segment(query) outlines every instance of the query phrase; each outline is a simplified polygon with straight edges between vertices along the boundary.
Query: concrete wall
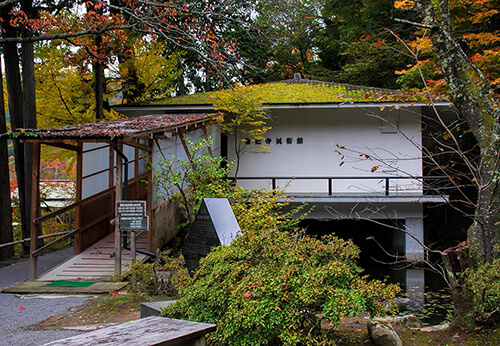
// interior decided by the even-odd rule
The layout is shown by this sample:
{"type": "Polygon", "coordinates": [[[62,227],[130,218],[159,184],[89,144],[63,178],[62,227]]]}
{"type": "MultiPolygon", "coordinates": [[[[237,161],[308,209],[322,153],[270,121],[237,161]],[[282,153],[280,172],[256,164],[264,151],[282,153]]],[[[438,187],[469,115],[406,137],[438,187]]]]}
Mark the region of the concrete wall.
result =
{"type": "Polygon", "coordinates": [[[153,252],[161,248],[176,236],[180,229],[176,226],[182,221],[177,211],[178,207],[177,203],[167,200],[156,207],[153,211],[151,226],[154,231],[151,235],[151,248],[153,252]]]}
{"type": "MultiPolygon", "coordinates": [[[[394,110],[374,108],[368,110],[356,107],[348,108],[334,108],[305,108],[297,107],[286,110],[282,109],[273,110],[269,124],[273,128],[265,135],[268,139],[260,143],[269,147],[270,153],[254,152],[258,145],[253,141],[247,146],[240,162],[238,177],[311,177],[346,176],[361,177],[386,176],[421,176],[422,170],[420,147],[421,143],[421,128],[419,108],[394,110]],[[388,120],[396,126],[398,130],[385,122],[381,118],[388,120]],[[376,171],[372,173],[372,167],[377,167],[376,171]]],[[[385,190],[385,179],[368,179],[362,180],[352,179],[334,181],[333,193],[351,194],[356,193],[379,193],[385,190]]],[[[283,188],[289,181],[286,191],[292,193],[327,192],[328,180],[296,180],[292,181],[279,180],[278,185],[283,188]]],[[[391,190],[400,194],[410,193],[417,194],[421,192],[421,186],[416,180],[399,180],[391,181],[391,190]]],[[[240,184],[248,188],[271,187],[271,180],[240,180],[240,184]]],[[[234,148],[228,144],[229,159],[235,160],[234,148]]],[[[234,137],[230,137],[228,143],[232,143],[234,137]]]]}

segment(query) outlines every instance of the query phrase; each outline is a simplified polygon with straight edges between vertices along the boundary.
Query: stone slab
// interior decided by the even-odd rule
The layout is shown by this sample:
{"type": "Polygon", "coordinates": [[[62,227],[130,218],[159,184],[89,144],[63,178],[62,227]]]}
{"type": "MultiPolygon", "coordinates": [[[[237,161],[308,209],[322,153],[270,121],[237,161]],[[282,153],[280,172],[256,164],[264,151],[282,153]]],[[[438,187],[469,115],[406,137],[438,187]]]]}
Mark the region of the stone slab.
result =
{"type": "Polygon", "coordinates": [[[176,302],[176,300],[169,300],[169,301],[147,302],[141,303],[140,306],[140,318],[145,318],[151,316],[159,316],[161,312],[161,310],[172,304],[176,302]]]}

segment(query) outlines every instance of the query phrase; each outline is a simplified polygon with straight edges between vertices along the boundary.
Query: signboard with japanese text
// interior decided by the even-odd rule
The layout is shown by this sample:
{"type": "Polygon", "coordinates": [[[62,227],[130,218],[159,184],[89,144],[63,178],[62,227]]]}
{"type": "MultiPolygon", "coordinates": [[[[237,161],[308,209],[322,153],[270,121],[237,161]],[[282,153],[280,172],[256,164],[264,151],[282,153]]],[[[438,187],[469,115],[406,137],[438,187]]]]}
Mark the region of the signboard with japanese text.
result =
{"type": "Polygon", "coordinates": [[[147,212],[146,205],[146,201],[141,201],[126,200],[122,201],[116,201],[116,215],[118,219],[119,225],[119,230],[149,230],[149,225],[147,212]]]}

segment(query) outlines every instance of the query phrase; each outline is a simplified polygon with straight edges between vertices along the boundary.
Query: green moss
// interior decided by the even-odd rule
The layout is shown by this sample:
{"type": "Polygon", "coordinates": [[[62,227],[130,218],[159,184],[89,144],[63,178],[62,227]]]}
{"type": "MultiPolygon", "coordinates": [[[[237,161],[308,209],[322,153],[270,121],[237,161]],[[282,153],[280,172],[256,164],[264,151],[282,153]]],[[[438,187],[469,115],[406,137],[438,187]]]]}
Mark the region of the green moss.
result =
{"type": "MultiPolygon", "coordinates": [[[[418,95],[383,89],[376,89],[365,87],[355,87],[343,84],[325,83],[324,84],[318,83],[311,84],[307,83],[290,83],[278,82],[255,85],[250,85],[242,88],[243,92],[253,98],[258,98],[265,104],[279,104],[283,103],[290,104],[325,103],[366,102],[377,102],[398,101],[402,102],[419,101],[418,95]]],[[[219,91],[188,95],[160,100],[149,103],[151,105],[189,105],[212,104],[222,95],[232,91],[229,89],[219,91]]]]}

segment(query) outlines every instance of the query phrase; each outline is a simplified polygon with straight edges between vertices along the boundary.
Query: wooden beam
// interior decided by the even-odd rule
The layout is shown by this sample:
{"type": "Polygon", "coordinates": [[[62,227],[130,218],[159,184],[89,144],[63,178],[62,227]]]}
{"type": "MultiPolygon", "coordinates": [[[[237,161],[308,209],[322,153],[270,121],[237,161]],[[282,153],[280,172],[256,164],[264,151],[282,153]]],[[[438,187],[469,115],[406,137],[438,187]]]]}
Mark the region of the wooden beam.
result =
{"type": "MultiPolygon", "coordinates": [[[[40,143],[36,142],[33,145],[32,178],[31,213],[31,218],[34,219],[40,215],[40,191],[39,187],[40,181],[40,143]]],[[[38,235],[39,225],[32,222],[30,224],[30,245],[29,277],[30,280],[35,280],[37,277],[37,257],[33,255],[37,248],[38,242],[38,235]]]]}
{"type": "Polygon", "coordinates": [[[184,131],[183,129],[179,127],[178,130],[179,137],[181,141],[183,147],[186,153],[187,157],[192,164],[192,157],[189,151],[189,149],[185,140],[184,135],[184,131]]]}
{"type": "Polygon", "coordinates": [[[207,142],[207,149],[210,156],[213,156],[213,153],[210,145],[210,141],[207,130],[205,125],[203,123],[202,128],[205,139],[207,142]]]}
{"type": "Polygon", "coordinates": [[[140,156],[139,149],[137,148],[135,148],[134,153],[134,177],[135,177],[139,175],[139,162],[140,156]]]}
{"type": "Polygon", "coordinates": [[[130,140],[126,140],[128,141],[123,141],[123,143],[129,146],[139,149],[144,150],[142,151],[152,152],[152,147],[136,142],[138,141],[130,140]]]}
{"type": "Polygon", "coordinates": [[[115,176],[114,178],[115,170],[115,154],[114,149],[110,144],[109,149],[109,155],[108,168],[109,166],[108,184],[109,188],[112,188],[114,186],[114,182],[115,176]]]}
{"type": "Polygon", "coordinates": [[[77,152],[81,150],[81,148],[77,145],[73,145],[62,142],[54,143],[56,142],[47,142],[49,143],[44,143],[44,144],[64,149],[75,151],[77,152]]]}
{"type": "MultiPolygon", "coordinates": [[[[166,160],[166,158],[165,154],[164,154],[160,144],[158,138],[155,137],[154,140],[158,148],[158,149],[164,160],[166,160]]],[[[151,165],[150,167],[152,167],[151,165]]]]}
{"type": "MultiPolygon", "coordinates": [[[[160,230],[152,230],[153,219],[152,208],[153,197],[154,199],[153,192],[153,173],[152,169],[153,165],[153,155],[149,155],[148,159],[147,183],[147,201],[146,205],[149,224],[148,226],[149,232],[147,232],[147,239],[146,250],[152,252],[156,250],[152,248],[152,242],[153,232],[156,232],[160,230]]],[[[148,144],[153,148],[153,139],[149,139],[148,144]]]]}

